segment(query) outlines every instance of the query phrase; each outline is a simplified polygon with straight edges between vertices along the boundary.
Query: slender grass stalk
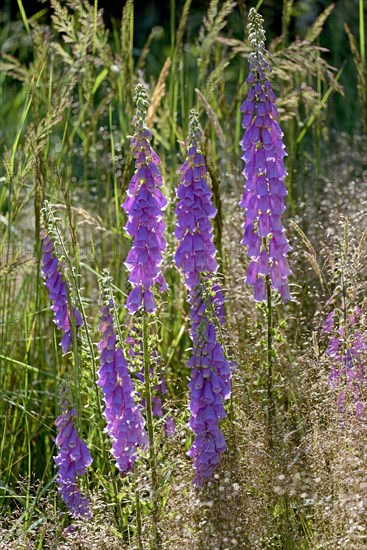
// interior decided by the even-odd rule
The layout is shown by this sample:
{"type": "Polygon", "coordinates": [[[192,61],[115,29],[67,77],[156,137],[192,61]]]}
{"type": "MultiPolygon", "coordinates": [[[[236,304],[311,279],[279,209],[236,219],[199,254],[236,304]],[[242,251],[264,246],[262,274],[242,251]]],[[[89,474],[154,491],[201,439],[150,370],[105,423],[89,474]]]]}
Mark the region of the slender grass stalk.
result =
{"type": "MultiPolygon", "coordinates": [[[[26,436],[27,454],[27,487],[25,507],[26,511],[25,520],[25,528],[28,529],[30,517],[28,510],[31,498],[30,495],[31,486],[32,466],[31,441],[29,424],[27,414],[24,417],[26,428],[25,432],[26,436]]],[[[28,386],[28,371],[26,371],[26,382],[27,386],[28,386]]],[[[26,397],[27,399],[28,388],[24,391],[26,391],[26,397]]],[[[24,406],[26,407],[26,403],[24,406]]]]}
{"type": "MultiPolygon", "coordinates": [[[[352,32],[347,23],[345,23],[344,28],[348,37],[352,54],[354,59],[354,63],[357,71],[357,88],[362,108],[365,130],[367,133],[367,85],[366,87],[367,79],[367,68],[365,60],[365,53],[364,45],[360,44],[359,49],[355,37],[352,32]],[[362,55],[364,56],[364,60],[363,62],[362,55]]],[[[360,37],[364,35],[364,29],[362,29],[362,24],[364,25],[363,14],[362,15],[362,23],[360,22],[360,37]]]]}
{"type": "Polygon", "coordinates": [[[93,19],[93,46],[92,51],[94,56],[95,54],[96,49],[97,33],[98,11],[98,0],[94,0],[93,19]]]}
{"type": "MultiPolygon", "coordinates": [[[[296,144],[300,144],[304,137],[318,115],[322,107],[326,104],[329,97],[333,91],[333,87],[329,85],[329,87],[323,96],[321,100],[314,108],[312,113],[302,129],[299,133],[296,139],[296,144]]],[[[346,62],[344,62],[335,77],[335,82],[339,81],[340,77],[343,72],[346,62]]]]}
{"type": "MultiPolygon", "coordinates": [[[[15,155],[17,150],[22,132],[31,106],[33,101],[33,95],[31,94],[27,103],[23,111],[17,134],[12,148],[12,152],[10,162],[10,173],[13,177],[15,155]]],[[[35,83],[32,81],[35,87],[39,84],[40,80],[46,65],[47,60],[45,59],[44,63],[43,63],[42,67],[38,68],[37,79],[35,83]]]]}
{"type": "Polygon", "coordinates": [[[282,23],[283,48],[287,48],[288,42],[289,26],[292,14],[293,0],[283,0],[282,23]]]}
{"type": "Polygon", "coordinates": [[[112,117],[112,106],[110,103],[109,110],[109,121],[110,131],[111,153],[111,158],[113,173],[114,197],[115,209],[116,221],[116,225],[119,233],[121,229],[121,219],[120,221],[121,216],[119,200],[119,188],[116,175],[115,158],[115,145],[112,124],[113,126],[112,117]]]}
{"type": "Polygon", "coordinates": [[[152,547],[156,550],[159,550],[161,543],[161,539],[159,531],[159,516],[158,493],[158,478],[154,438],[154,430],[152,408],[151,394],[150,373],[149,369],[150,365],[148,320],[148,316],[145,310],[143,310],[143,343],[144,365],[144,373],[145,395],[146,402],[147,424],[149,439],[149,459],[151,475],[153,512],[152,510],[154,546],[152,547]]]}
{"type": "MultiPolygon", "coordinates": [[[[241,113],[239,109],[237,108],[235,112],[236,113],[235,130],[235,142],[237,145],[240,141],[241,133],[242,126],[241,125],[241,113]]],[[[244,66],[241,64],[238,75],[238,81],[237,90],[239,94],[239,92],[244,81],[244,66]]],[[[237,96],[236,94],[236,98],[237,100],[237,96]]]]}
{"type": "Polygon", "coordinates": [[[30,28],[27,16],[23,5],[22,0],[17,0],[19,10],[26,30],[29,35],[30,33],[30,28]]]}
{"type": "Polygon", "coordinates": [[[360,98],[362,103],[362,108],[364,108],[364,116],[365,130],[367,136],[367,88],[366,90],[367,82],[367,67],[366,62],[365,39],[365,33],[364,10],[364,0],[359,0],[359,27],[360,49],[361,67],[360,72],[363,76],[361,86],[360,98]]]}
{"type": "Polygon", "coordinates": [[[171,58],[173,58],[175,45],[175,4],[176,4],[175,0],[171,0],[170,3],[170,27],[171,47],[171,58]]]}
{"type": "MultiPolygon", "coordinates": [[[[322,195],[320,187],[320,171],[321,166],[320,159],[320,119],[318,115],[315,120],[313,131],[313,152],[315,160],[314,164],[315,166],[315,200],[316,208],[319,208],[319,206],[322,195]]],[[[320,72],[319,63],[318,61],[317,82],[317,97],[321,99],[322,87],[321,75],[320,72]]],[[[320,53],[318,50],[317,55],[319,61],[320,59],[320,53]]],[[[319,45],[319,39],[318,42],[319,45]]]]}
{"type": "Polygon", "coordinates": [[[362,64],[364,67],[366,63],[365,42],[365,38],[364,19],[364,0],[359,0],[359,24],[360,46],[360,52],[362,64]]]}
{"type": "Polygon", "coordinates": [[[170,113],[172,118],[172,124],[171,141],[170,146],[172,150],[174,150],[176,141],[176,135],[177,113],[178,91],[179,81],[177,72],[178,68],[178,64],[176,56],[176,35],[175,30],[176,4],[175,0],[171,0],[170,5],[170,21],[171,43],[171,60],[172,58],[171,73],[172,77],[169,82],[170,113]]]}

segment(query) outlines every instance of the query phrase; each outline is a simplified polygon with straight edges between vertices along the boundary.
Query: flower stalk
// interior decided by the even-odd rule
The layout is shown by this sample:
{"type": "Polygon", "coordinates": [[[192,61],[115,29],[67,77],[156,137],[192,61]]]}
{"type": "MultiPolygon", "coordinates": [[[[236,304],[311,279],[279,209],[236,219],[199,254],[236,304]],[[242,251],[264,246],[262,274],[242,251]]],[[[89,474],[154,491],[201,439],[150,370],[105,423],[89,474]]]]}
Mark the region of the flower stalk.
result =
{"type": "Polygon", "coordinates": [[[151,476],[152,492],[152,500],[153,508],[152,512],[153,526],[153,532],[155,547],[158,550],[161,540],[159,529],[159,515],[158,492],[158,478],[156,458],[154,438],[154,427],[153,420],[150,375],[150,366],[149,337],[147,312],[143,311],[143,346],[144,368],[144,375],[145,395],[146,409],[147,425],[149,440],[149,459],[151,476]]]}
{"type": "Polygon", "coordinates": [[[245,131],[240,144],[243,151],[245,186],[240,206],[244,208],[246,213],[244,226],[245,230],[241,244],[247,247],[249,256],[251,260],[247,270],[246,283],[253,286],[255,302],[267,302],[267,280],[269,280],[272,288],[279,292],[284,302],[291,299],[288,281],[291,271],[288,264],[287,255],[291,248],[287,239],[281,217],[285,210],[284,200],[287,193],[284,179],[287,173],[284,165],[285,147],[282,140],[283,133],[277,121],[279,114],[275,104],[276,98],[267,75],[272,69],[267,59],[268,53],[265,48],[265,35],[262,18],[253,7],[249,12],[248,33],[253,52],[249,56],[250,73],[246,81],[250,86],[248,94],[240,109],[243,114],[242,125],[245,131]]]}
{"type": "Polygon", "coordinates": [[[218,284],[213,283],[213,277],[218,268],[211,219],[218,213],[211,200],[212,193],[208,185],[208,173],[204,157],[201,151],[201,142],[202,136],[197,113],[191,110],[189,135],[185,143],[188,151],[186,160],[180,169],[181,179],[177,192],[179,201],[176,207],[177,224],[174,232],[179,244],[174,256],[177,267],[182,269],[188,291],[188,302],[190,306],[191,336],[193,344],[192,355],[188,362],[191,372],[189,385],[190,393],[190,427],[196,436],[188,454],[194,461],[195,474],[193,482],[196,487],[201,487],[212,478],[221,456],[226,449],[226,445],[223,434],[219,427],[219,421],[225,418],[226,414],[223,404],[231,395],[230,384],[231,375],[229,362],[225,355],[221,337],[221,325],[224,321],[224,299],[218,284]]]}
{"type": "Polygon", "coordinates": [[[271,449],[273,445],[273,434],[275,415],[275,405],[273,391],[273,331],[272,298],[271,283],[270,278],[268,275],[266,278],[267,304],[267,387],[268,409],[268,438],[269,448],[271,449]]]}
{"type": "Polygon", "coordinates": [[[126,232],[132,237],[132,245],[125,262],[129,275],[129,281],[133,287],[128,296],[126,306],[131,315],[139,315],[142,322],[142,346],[144,381],[144,394],[149,445],[149,460],[151,476],[153,509],[152,511],[154,547],[158,549],[161,545],[159,526],[158,478],[154,436],[153,407],[156,402],[152,396],[151,378],[152,374],[152,357],[149,342],[148,316],[157,310],[156,291],[163,292],[167,287],[161,268],[163,253],[166,249],[166,243],[164,235],[165,225],[163,214],[167,201],[161,190],[163,179],[159,166],[161,161],[151,145],[152,134],[146,123],[149,104],[147,93],[143,85],[137,84],[134,96],[136,107],[133,120],[134,134],[131,140],[131,147],[135,160],[135,171],[128,188],[127,197],[122,206],[127,214],[126,232]]]}

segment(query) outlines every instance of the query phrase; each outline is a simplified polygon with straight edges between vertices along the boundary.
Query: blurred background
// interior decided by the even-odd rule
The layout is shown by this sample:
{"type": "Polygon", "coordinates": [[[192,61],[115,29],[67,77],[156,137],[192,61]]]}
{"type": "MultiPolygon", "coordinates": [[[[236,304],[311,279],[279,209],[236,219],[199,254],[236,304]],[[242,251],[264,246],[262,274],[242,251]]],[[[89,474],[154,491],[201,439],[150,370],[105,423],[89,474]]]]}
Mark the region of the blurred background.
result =
{"type": "MultiPolygon", "coordinates": [[[[288,34],[289,42],[298,37],[303,39],[311,25],[326,8],[335,6],[323,27],[323,31],[318,39],[318,45],[328,49],[323,55],[332,66],[339,68],[345,63],[340,81],[346,92],[345,101],[334,96],[331,122],[333,127],[351,132],[360,125],[361,121],[357,90],[357,77],[349,42],[343,24],[348,24],[354,36],[358,38],[359,30],[359,0],[337,0],[333,2],[326,0],[296,0],[288,2],[292,16],[289,21],[288,34]]],[[[152,44],[149,70],[155,75],[158,71],[160,58],[169,53],[171,41],[171,16],[173,8],[176,25],[178,23],[185,0],[169,1],[136,0],[134,3],[137,16],[134,25],[134,59],[138,58],[141,50],[152,28],[157,27],[162,29],[158,39],[152,44]]],[[[29,54],[19,24],[21,17],[18,0],[2,0],[0,13],[2,30],[1,45],[2,51],[19,55],[25,60],[29,54]]],[[[265,0],[261,4],[260,10],[265,21],[269,41],[282,33],[284,9],[283,2],[276,0],[265,0]]],[[[209,1],[199,0],[192,0],[185,33],[187,42],[197,35],[203,18],[209,5],[209,1]]],[[[42,0],[38,1],[24,0],[22,4],[28,18],[38,13],[42,22],[49,23],[51,15],[50,2],[42,0]]],[[[112,2],[99,0],[98,7],[103,9],[105,23],[111,30],[114,21],[120,21],[125,1],[112,2]]],[[[243,40],[245,26],[239,9],[228,16],[227,34],[243,40]]],[[[248,7],[257,6],[258,2],[242,2],[248,7]]],[[[364,2],[364,9],[366,13],[367,8],[364,2]]]]}

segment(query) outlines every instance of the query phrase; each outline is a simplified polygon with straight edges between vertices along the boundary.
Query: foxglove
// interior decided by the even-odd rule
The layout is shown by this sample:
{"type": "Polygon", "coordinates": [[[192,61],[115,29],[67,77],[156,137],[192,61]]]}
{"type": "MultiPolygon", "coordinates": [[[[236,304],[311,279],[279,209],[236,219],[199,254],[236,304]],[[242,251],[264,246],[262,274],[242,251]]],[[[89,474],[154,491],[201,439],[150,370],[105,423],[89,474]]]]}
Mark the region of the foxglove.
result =
{"type": "Polygon", "coordinates": [[[217,340],[216,326],[209,316],[207,310],[208,305],[203,298],[203,291],[199,284],[197,289],[191,293],[190,299],[191,303],[190,319],[191,323],[191,333],[193,344],[192,356],[189,360],[188,365],[191,369],[189,386],[190,390],[190,408],[191,416],[189,424],[196,436],[193,444],[188,453],[194,461],[195,473],[194,484],[199,487],[212,478],[214,471],[220,460],[220,455],[227,449],[223,434],[219,427],[218,422],[226,417],[223,401],[230,398],[230,365],[224,354],[223,347],[217,340]]]}
{"type": "Polygon", "coordinates": [[[346,327],[344,323],[337,324],[337,315],[334,310],[329,314],[322,329],[323,333],[331,334],[326,352],[332,361],[332,365],[329,377],[329,382],[330,386],[337,394],[337,402],[338,412],[342,414],[346,413],[347,402],[351,405],[353,412],[357,417],[361,418],[365,417],[364,408],[365,410],[364,396],[366,389],[366,381],[364,365],[367,346],[360,330],[356,329],[356,325],[362,312],[358,306],[348,317],[346,327]]]}
{"type": "MultiPolygon", "coordinates": [[[[200,281],[200,274],[205,273],[214,274],[217,270],[216,251],[213,239],[213,229],[210,219],[215,217],[217,211],[211,200],[212,194],[207,183],[207,171],[204,158],[199,147],[201,136],[200,127],[192,122],[190,134],[186,142],[188,153],[186,160],[179,170],[181,181],[177,191],[178,203],[175,209],[177,222],[174,234],[179,243],[175,256],[175,260],[177,267],[182,269],[189,290],[193,289],[200,281]]],[[[192,121],[197,120],[192,117],[192,121]]]]}
{"type": "MultiPolygon", "coordinates": [[[[71,327],[69,306],[68,302],[67,289],[62,277],[60,269],[60,263],[55,253],[53,243],[45,229],[42,229],[40,237],[42,241],[42,274],[49,292],[49,297],[53,303],[51,307],[54,313],[54,321],[57,327],[63,331],[64,335],[61,342],[61,348],[65,354],[70,348],[72,340],[72,332],[71,327]]],[[[82,316],[75,306],[72,311],[76,329],[83,325],[82,316]]]]}
{"type": "Polygon", "coordinates": [[[267,301],[266,280],[270,282],[272,287],[279,291],[284,302],[290,299],[288,278],[291,273],[286,256],[291,249],[286,237],[281,217],[285,210],[284,198],[287,194],[284,179],[287,173],[283,162],[286,152],[282,139],[283,133],[276,119],[279,115],[275,104],[276,98],[267,74],[272,70],[266,58],[268,53],[265,49],[265,35],[262,18],[253,7],[249,13],[248,32],[251,46],[254,50],[249,57],[250,73],[246,82],[250,86],[246,100],[240,105],[243,115],[242,126],[246,130],[240,143],[243,150],[245,185],[243,196],[240,204],[245,210],[246,214],[242,244],[248,247],[248,254],[251,260],[247,270],[246,283],[253,285],[255,301],[267,301]]]}
{"type": "Polygon", "coordinates": [[[189,387],[190,391],[190,427],[196,436],[188,454],[194,461],[194,484],[199,487],[212,478],[215,469],[226,446],[223,434],[217,423],[226,416],[223,401],[230,397],[230,367],[222,346],[217,339],[217,324],[224,321],[224,299],[218,284],[212,285],[211,278],[217,270],[216,251],[213,239],[213,231],[210,219],[215,216],[216,210],[211,201],[212,194],[207,183],[207,171],[204,158],[200,149],[201,134],[196,113],[192,112],[190,116],[190,132],[185,144],[188,150],[187,158],[179,171],[182,178],[176,194],[179,200],[175,210],[177,217],[175,235],[179,242],[175,257],[176,265],[182,269],[189,292],[191,331],[193,346],[192,356],[188,362],[191,372],[189,387]]]}
{"type": "Polygon", "coordinates": [[[145,122],[149,105],[146,91],[142,85],[138,85],[135,92],[136,108],[136,113],[132,122],[135,132],[131,141],[131,146],[135,160],[135,172],[130,182],[123,207],[128,218],[125,228],[128,233],[134,239],[126,260],[126,265],[130,273],[129,280],[133,287],[128,297],[126,305],[130,313],[135,313],[142,305],[148,313],[156,310],[156,303],[152,290],[155,285],[162,293],[166,288],[166,283],[161,271],[162,255],[166,248],[166,243],[163,233],[166,227],[162,215],[167,203],[161,189],[163,182],[161,173],[159,169],[160,159],[150,145],[152,135],[145,122]]]}
{"type": "Polygon", "coordinates": [[[102,389],[105,405],[105,415],[107,423],[107,430],[112,440],[112,454],[115,459],[118,468],[122,473],[132,469],[136,461],[138,448],[145,449],[148,445],[148,438],[144,425],[144,420],[134,398],[135,392],[131,378],[123,352],[116,344],[116,334],[114,328],[112,312],[114,305],[112,301],[101,306],[99,328],[102,334],[102,338],[98,345],[101,366],[98,372],[99,376],[98,383],[102,389]]]}
{"type": "Polygon", "coordinates": [[[59,451],[54,461],[58,469],[58,478],[57,476],[58,489],[65,503],[73,516],[86,518],[92,516],[90,505],[88,498],[82,495],[78,485],[77,478],[84,475],[88,467],[92,462],[92,457],[85,443],[80,440],[75,424],[77,413],[75,409],[69,407],[67,401],[62,401],[62,412],[55,422],[57,429],[56,445],[59,451]]]}

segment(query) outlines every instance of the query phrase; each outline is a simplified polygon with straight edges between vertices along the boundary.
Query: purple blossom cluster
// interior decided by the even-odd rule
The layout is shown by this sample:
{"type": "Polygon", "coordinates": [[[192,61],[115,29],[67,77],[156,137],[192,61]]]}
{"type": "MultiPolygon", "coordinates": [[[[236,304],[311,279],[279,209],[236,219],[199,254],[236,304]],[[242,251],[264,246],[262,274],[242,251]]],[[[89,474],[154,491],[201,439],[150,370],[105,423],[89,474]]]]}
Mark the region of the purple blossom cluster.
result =
{"type": "Polygon", "coordinates": [[[250,73],[246,81],[250,88],[246,99],[241,106],[241,112],[244,113],[242,125],[245,130],[241,143],[245,165],[243,172],[246,181],[243,196],[239,205],[245,209],[244,237],[240,243],[248,247],[248,254],[251,260],[247,270],[246,283],[254,287],[254,300],[259,301],[267,301],[266,279],[270,281],[273,288],[279,291],[284,302],[291,299],[288,282],[288,278],[291,273],[287,259],[287,254],[291,249],[286,236],[281,217],[285,210],[284,198],[287,194],[284,179],[287,173],[283,161],[286,151],[282,140],[283,133],[276,119],[279,115],[275,104],[276,98],[266,74],[272,70],[265,58],[265,33],[262,26],[263,20],[256,10],[250,9],[248,30],[251,45],[254,49],[249,58],[250,73]]]}
{"type": "Polygon", "coordinates": [[[188,454],[194,461],[194,484],[199,487],[212,477],[221,455],[226,450],[226,443],[218,424],[226,415],[222,401],[230,398],[230,365],[224,354],[222,345],[218,342],[216,322],[224,321],[224,299],[218,285],[212,285],[210,277],[217,271],[216,251],[213,239],[213,231],[210,219],[215,216],[216,210],[211,201],[212,194],[207,183],[207,171],[205,161],[200,149],[201,132],[199,126],[197,113],[192,112],[190,116],[190,132],[185,144],[188,150],[187,157],[183,165],[180,169],[181,179],[177,192],[179,200],[175,210],[177,217],[175,235],[179,242],[175,257],[176,265],[183,270],[189,293],[191,332],[193,347],[192,356],[188,362],[191,372],[189,387],[190,391],[190,426],[196,437],[188,454]]]}
{"type": "Polygon", "coordinates": [[[175,209],[177,224],[174,232],[175,236],[180,243],[175,254],[175,261],[178,268],[182,269],[188,288],[193,289],[200,281],[200,273],[216,273],[218,266],[216,259],[216,251],[213,239],[213,230],[210,218],[214,218],[217,212],[211,201],[212,194],[207,183],[207,170],[204,158],[197,145],[202,135],[198,126],[192,132],[186,143],[188,150],[187,158],[179,170],[181,181],[177,191],[179,201],[175,209]]]}
{"type": "Polygon", "coordinates": [[[165,223],[161,214],[166,206],[167,202],[161,190],[163,182],[161,173],[159,169],[160,159],[150,145],[152,135],[145,122],[149,105],[146,91],[142,85],[138,85],[135,92],[136,108],[136,113],[132,122],[135,129],[131,144],[135,160],[135,172],[128,187],[127,196],[123,206],[128,218],[125,228],[127,232],[133,239],[133,243],[126,260],[126,265],[130,273],[129,280],[133,287],[128,297],[126,305],[130,313],[134,313],[143,305],[147,312],[155,311],[156,304],[152,289],[156,284],[161,293],[165,290],[167,286],[160,268],[162,261],[162,255],[166,248],[166,243],[163,233],[165,229],[165,223]]]}
{"type": "Polygon", "coordinates": [[[62,401],[62,412],[55,422],[57,430],[56,444],[59,450],[58,455],[53,459],[58,469],[58,478],[57,476],[58,489],[65,503],[73,516],[85,518],[93,516],[92,515],[88,498],[82,495],[78,485],[77,478],[84,475],[88,467],[92,462],[92,457],[85,443],[80,440],[75,424],[77,413],[74,408],[70,408],[67,401],[62,401]]]}
{"type": "Polygon", "coordinates": [[[226,443],[218,423],[226,417],[223,401],[229,399],[231,391],[230,384],[231,371],[229,363],[224,354],[223,347],[217,340],[217,331],[214,322],[209,319],[207,308],[208,304],[203,298],[203,291],[200,285],[190,294],[191,309],[190,314],[193,349],[188,365],[192,369],[189,382],[190,396],[190,408],[191,416],[189,424],[196,436],[188,454],[194,461],[195,475],[193,483],[199,487],[212,478],[214,471],[220,460],[220,456],[226,449],[226,443]]]}
{"type": "Polygon", "coordinates": [[[352,412],[359,418],[364,418],[365,414],[365,403],[366,381],[364,365],[367,346],[363,339],[361,331],[355,328],[362,313],[361,309],[357,306],[353,312],[347,317],[347,323],[336,323],[337,316],[334,310],[328,316],[322,329],[324,333],[331,334],[326,352],[332,361],[331,371],[329,375],[329,383],[331,388],[337,392],[337,405],[339,414],[344,414],[352,409],[352,412]]]}
{"type": "MultiPolygon", "coordinates": [[[[62,277],[60,270],[60,263],[54,251],[54,246],[52,241],[45,229],[42,229],[40,236],[42,240],[42,274],[49,292],[49,297],[53,303],[51,308],[54,313],[54,321],[57,327],[63,331],[64,335],[61,342],[61,348],[65,354],[70,348],[72,340],[72,333],[68,300],[67,289],[62,277]]],[[[84,324],[83,323],[81,315],[77,308],[73,306],[72,310],[76,329],[84,324]]]]}
{"type": "Polygon", "coordinates": [[[105,404],[105,415],[107,423],[107,430],[112,440],[112,454],[115,459],[118,468],[122,473],[132,469],[136,461],[138,448],[146,449],[149,442],[144,425],[144,420],[140,410],[134,399],[135,392],[124,354],[120,348],[116,346],[116,334],[114,328],[112,312],[114,303],[110,301],[107,305],[102,305],[100,311],[100,318],[99,329],[102,334],[102,338],[98,345],[101,366],[98,372],[99,376],[98,383],[102,388],[105,404]]]}

